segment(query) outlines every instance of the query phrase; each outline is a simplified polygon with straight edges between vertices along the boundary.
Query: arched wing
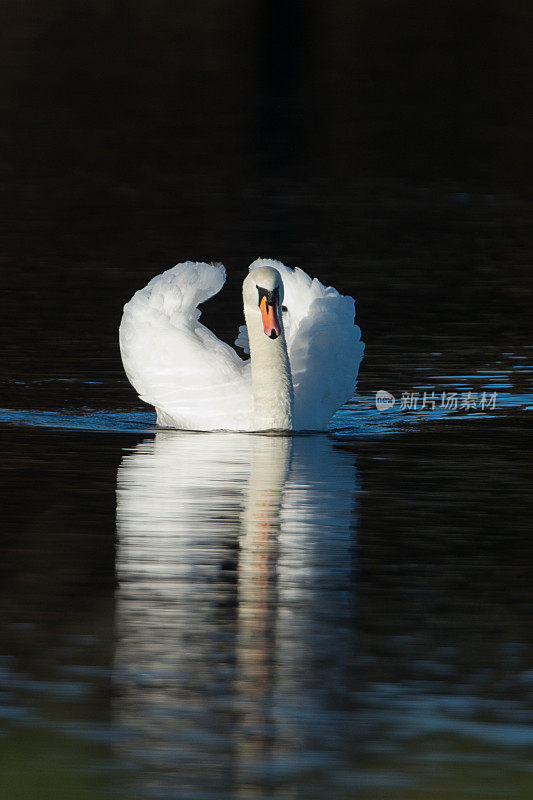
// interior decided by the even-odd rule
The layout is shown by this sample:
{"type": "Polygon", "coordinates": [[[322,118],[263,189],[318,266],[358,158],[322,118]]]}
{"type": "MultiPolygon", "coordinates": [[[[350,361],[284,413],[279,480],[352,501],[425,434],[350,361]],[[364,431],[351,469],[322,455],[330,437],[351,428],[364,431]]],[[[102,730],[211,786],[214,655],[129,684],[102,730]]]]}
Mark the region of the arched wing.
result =
{"type": "Polygon", "coordinates": [[[219,264],[184,262],[155,277],[125,305],[119,335],[121,354],[126,374],[142,400],[154,406],[158,413],[158,422],[171,426],[202,430],[225,429],[246,429],[250,423],[252,398],[249,366],[229,347],[198,321],[200,316],[198,305],[219,292],[225,281],[225,268],[219,264]]]}
{"type": "MultiPolygon", "coordinates": [[[[334,287],[326,287],[316,279],[312,279],[301,269],[291,269],[277,261],[258,258],[250,267],[272,266],[280,272],[284,285],[284,305],[287,310],[282,313],[295,394],[294,423],[297,430],[322,430],[335,412],[353,395],[360,363],[364,350],[359,327],[354,324],[355,306],[353,298],[341,295],[334,287]]],[[[246,330],[241,329],[236,343],[243,347],[247,346],[246,330]]]]}

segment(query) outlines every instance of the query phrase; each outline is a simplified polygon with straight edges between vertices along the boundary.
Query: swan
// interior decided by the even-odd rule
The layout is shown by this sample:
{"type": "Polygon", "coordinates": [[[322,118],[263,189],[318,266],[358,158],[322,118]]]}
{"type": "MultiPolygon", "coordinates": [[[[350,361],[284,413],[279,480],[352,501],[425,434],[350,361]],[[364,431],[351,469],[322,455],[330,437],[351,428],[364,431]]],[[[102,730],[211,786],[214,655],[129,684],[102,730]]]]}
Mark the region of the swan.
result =
{"type": "Polygon", "coordinates": [[[354,300],[310,278],[301,268],[292,269],[273,259],[255,259],[243,283],[244,323],[235,342],[250,358],[241,358],[236,351],[199,322],[199,305],[219,293],[227,277],[223,265],[188,261],[177,265],[155,277],[125,305],[119,332],[120,351],[126,375],[141,399],[156,409],[158,426],[201,431],[311,431],[324,430],[334,413],[352,396],[364,349],[359,327],[354,324],[354,300]]]}

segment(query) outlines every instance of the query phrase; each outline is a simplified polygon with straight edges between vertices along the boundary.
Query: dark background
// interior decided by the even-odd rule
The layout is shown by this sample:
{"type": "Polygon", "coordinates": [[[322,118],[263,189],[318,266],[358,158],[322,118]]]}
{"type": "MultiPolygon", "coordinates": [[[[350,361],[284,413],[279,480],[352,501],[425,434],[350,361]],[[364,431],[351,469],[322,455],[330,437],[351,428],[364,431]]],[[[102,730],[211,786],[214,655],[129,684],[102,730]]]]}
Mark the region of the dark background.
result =
{"type": "Polygon", "coordinates": [[[229,323],[218,319],[217,301],[203,318],[230,342],[241,320],[240,283],[248,264],[258,256],[273,257],[302,268],[356,297],[359,320],[367,346],[359,390],[406,389],[414,383],[411,365],[419,366],[431,349],[451,353],[474,370],[484,359],[489,345],[512,349],[509,337],[524,340],[529,328],[531,298],[532,126],[533,9],[519,0],[408,2],[299,2],[295,0],[172,2],[25,2],[5,0],[0,11],[0,49],[3,54],[2,231],[4,309],[1,320],[4,407],[127,407],[137,401],[122,375],[116,333],[123,303],[153,275],[181,260],[222,260],[230,273],[225,293],[229,323]],[[96,390],[55,383],[66,378],[104,381],[96,390]]]}

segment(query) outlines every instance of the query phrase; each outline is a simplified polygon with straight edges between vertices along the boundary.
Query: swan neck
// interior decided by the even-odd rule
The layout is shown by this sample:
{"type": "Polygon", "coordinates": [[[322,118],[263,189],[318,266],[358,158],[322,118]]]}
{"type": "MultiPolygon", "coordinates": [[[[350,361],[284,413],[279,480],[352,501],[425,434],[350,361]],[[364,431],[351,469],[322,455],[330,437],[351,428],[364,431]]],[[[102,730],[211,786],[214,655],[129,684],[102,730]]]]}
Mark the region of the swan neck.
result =
{"type": "Polygon", "coordinates": [[[249,338],[251,362],[253,398],[253,424],[255,430],[293,430],[293,386],[284,331],[281,322],[281,333],[274,341],[265,335],[260,315],[248,313],[244,309],[249,338]]]}

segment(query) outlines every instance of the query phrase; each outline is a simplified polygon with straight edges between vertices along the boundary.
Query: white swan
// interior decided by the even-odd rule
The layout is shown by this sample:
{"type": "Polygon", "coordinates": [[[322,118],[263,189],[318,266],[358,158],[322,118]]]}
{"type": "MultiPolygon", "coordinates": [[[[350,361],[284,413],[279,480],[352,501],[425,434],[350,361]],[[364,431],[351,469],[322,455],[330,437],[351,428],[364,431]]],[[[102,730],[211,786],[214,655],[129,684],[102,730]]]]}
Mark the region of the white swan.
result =
{"type": "Polygon", "coordinates": [[[323,430],[336,410],[352,396],[364,348],[359,329],[354,323],[354,299],[340,295],[333,287],[326,287],[299,269],[293,270],[274,260],[257,258],[243,284],[243,297],[246,326],[242,326],[236,343],[252,356],[249,360],[242,360],[235,351],[200,323],[198,305],[219,292],[226,279],[223,265],[191,262],[181,263],[154,278],[125,305],[120,328],[120,350],[126,374],[142,400],[156,407],[158,425],[183,429],[248,431],[269,430],[323,430]]]}

